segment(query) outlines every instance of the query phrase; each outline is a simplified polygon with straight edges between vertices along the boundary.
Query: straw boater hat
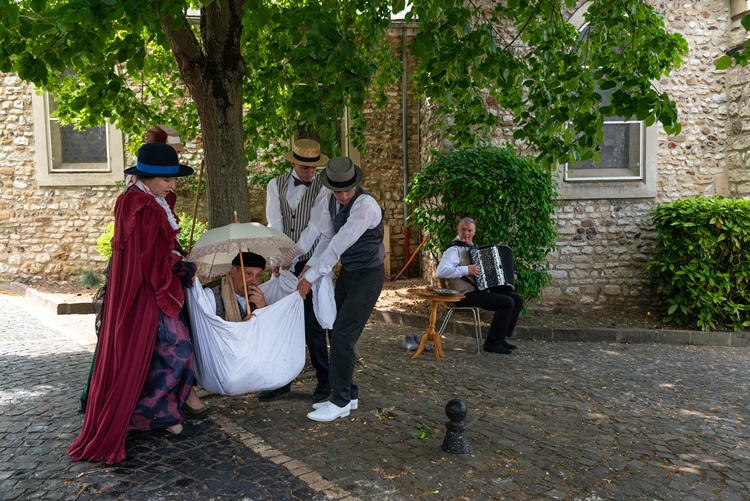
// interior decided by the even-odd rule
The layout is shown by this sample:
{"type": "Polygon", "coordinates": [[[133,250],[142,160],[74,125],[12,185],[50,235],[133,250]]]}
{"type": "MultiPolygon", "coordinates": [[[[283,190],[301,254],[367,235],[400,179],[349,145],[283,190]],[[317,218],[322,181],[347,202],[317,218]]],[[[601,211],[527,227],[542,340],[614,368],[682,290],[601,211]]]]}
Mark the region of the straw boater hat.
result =
{"type": "Polygon", "coordinates": [[[291,162],[302,165],[313,166],[325,166],[329,159],[326,155],[321,154],[319,142],[309,139],[300,139],[295,141],[292,150],[285,153],[284,157],[291,162]]]}
{"type": "Polygon", "coordinates": [[[136,165],[125,170],[124,174],[148,177],[181,177],[193,174],[194,170],[189,166],[179,164],[178,155],[171,145],[163,143],[146,143],[138,150],[136,165]]]}
{"type": "Polygon", "coordinates": [[[333,191],[340,192],[349,190],[360,184],[363,176],[363,172],[361,168],[353,163],[348,157],[338,156],[330,159],[321,174],[321,178],[323,185],[333,191]]]}

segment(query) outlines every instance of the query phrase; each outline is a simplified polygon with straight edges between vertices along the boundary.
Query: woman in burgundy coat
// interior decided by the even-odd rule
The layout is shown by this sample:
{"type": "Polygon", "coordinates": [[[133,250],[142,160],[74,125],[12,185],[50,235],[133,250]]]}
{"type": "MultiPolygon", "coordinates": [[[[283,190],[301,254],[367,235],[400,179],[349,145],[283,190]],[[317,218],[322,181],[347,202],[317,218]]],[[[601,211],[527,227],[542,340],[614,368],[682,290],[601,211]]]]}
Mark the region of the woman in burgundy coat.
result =
{"type": "Polygon", "coordinates": [[[82,431],[68,450],[72,460],[105,461],[111,465],[125,459],[124,441],[128,430],[159,430],[163,433],[182,437],[194,435],[198,429],[184,421],[183,406],[193,383],[194,358],[188,328],[180,313],[184,302],[182,285],[191,286],[195,267],[183,260],[177,236],[179,232],[177,219],[165,198],[174,190],[175,178],[192,174],[194,169],[179,163],[175,150],[164,143],[145,144],[138,152],[137,164],[124,172],[136,176],[136,181],[118,197],[115,207],[115,232],[112,242],[112,257],[103,319],[82,431]]]}

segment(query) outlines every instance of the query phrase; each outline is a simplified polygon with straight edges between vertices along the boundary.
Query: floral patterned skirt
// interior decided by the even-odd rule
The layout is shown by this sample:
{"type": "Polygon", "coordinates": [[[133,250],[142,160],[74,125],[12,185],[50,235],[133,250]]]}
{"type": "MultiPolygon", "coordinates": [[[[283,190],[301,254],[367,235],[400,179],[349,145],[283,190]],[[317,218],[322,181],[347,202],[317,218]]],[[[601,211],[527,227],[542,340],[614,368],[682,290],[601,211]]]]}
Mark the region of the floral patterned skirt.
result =
{"type": "Polygon", "coordinates": [[[183,406],[188,396],[194,380],[194,361],[193,348],[188,328],[181,314],[178,318],[171,318],[160,312],[157,336],[150,366],[143,388],[130,421],[129,430],[159,430],[180,423],[184,420],[183,406]]]}

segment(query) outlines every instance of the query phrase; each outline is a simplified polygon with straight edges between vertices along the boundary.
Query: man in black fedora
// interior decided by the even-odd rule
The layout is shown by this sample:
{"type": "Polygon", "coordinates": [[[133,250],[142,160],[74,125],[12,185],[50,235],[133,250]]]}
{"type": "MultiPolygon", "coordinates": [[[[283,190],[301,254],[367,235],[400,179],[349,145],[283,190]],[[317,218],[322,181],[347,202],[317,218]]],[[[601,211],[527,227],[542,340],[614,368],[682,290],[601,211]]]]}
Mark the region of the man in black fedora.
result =
{"type": "Polygon", "coordinates": [[[306,415],[313,421],[327,422],[349,415],[350,411],[358,408],[358,387],[353,382],[353,373],[356,357],[354,347],[379,297],[384,281],[383,211],[374,198],[359,186],[363,176],[362,170],[346,157],[333,157],[320,175],[323,185],[333,192],[328,197],[324,210],[318,211],[313,215],[315,227],[320,229],[320,240],[311,260],[312,264],[303,274],[297,289],[303,297],[308,296],[313,282],[329,273],[340,260],[341,268],[335,287],[336,319],[330,333],[330,381],[332,392],[330,401],[313,404],[314,411],[306,415]]]}
{"type": "MultiPolygon", "coordinates": [[[[270,181],[267,188],[266,215],[268,226],[281,231],[297,243],[301,248],[310,250],[298,259],[293,271],[296,276],[300,275],[314,251],[317,243],[317,235],[309,237],[312,233],[309,224],[311,214],[316,207],[322,207],[331,191],[322,185],[316,170],[327,163],[328,157],[321,153],[320,144],[311,139],[300,139],[295,141],[292,150],[285,153],[285,157],[292,165],[292,170],[288,173],[275,178],[270,181]]],[[[312,292],[305,299],[304,305],[305,327],[305,338],[311,362],[316,372],[317,384],[311,398],[314,403],[320,402],[329,398],[331,390],[329,382],[329,362],[326,330],[321,327],[314,313],[312,292]]],[[[292,387],[290,383],[282,387],[272,390],[260,392],[258,396],[259,400],[266,401],[289,392],[292,387]]]]}

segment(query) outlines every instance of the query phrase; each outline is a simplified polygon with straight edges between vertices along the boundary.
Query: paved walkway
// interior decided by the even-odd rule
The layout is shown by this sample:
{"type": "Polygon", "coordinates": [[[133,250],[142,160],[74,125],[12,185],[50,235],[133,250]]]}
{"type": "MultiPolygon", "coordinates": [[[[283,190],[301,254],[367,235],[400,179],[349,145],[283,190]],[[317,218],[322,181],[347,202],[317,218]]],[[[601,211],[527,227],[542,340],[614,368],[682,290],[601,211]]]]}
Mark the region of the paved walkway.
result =
{"type": "Polygon", "coordinates": [[[85,315],[67,318],[44,313],[48,320],[31,313],[29,303],[15,296],[0,295],[0,330],[5,341],[0,348],[0,499],[56,498],[159,499],[322,499],[326,498],[464,500],[509,499],[529,500],[662,499],[750,499],[750,431],[745,424],[750,407],[746,375],[750,370],[750,349],[687,345],[519,341],[514,355],[476,354],[473,338],[449,336],[443,341],[447,359],[439,364],[429,352],[414,361],[401,346],[402,335],[418,333],[419,328],[370,323],[359,343],[355,379],[360,387],[360,407],[347,418],[327,425],[306,420],[315,376],[307,369],[293,385],[291,393],[269,403],[259,403],[253,394],[242,397],[209,396],[205,399],[214,409],[198,437],[180,443],[138,434],[127,439],[127,454],[133,459],[117,467],[67,462],[66,449],[81,424],[76,398],[88,369],[93,329],[85,315]],[[440,450],[445,431],[445,404],[455,397],[466,402],[470,455],[451,455],[440,450]]]}

